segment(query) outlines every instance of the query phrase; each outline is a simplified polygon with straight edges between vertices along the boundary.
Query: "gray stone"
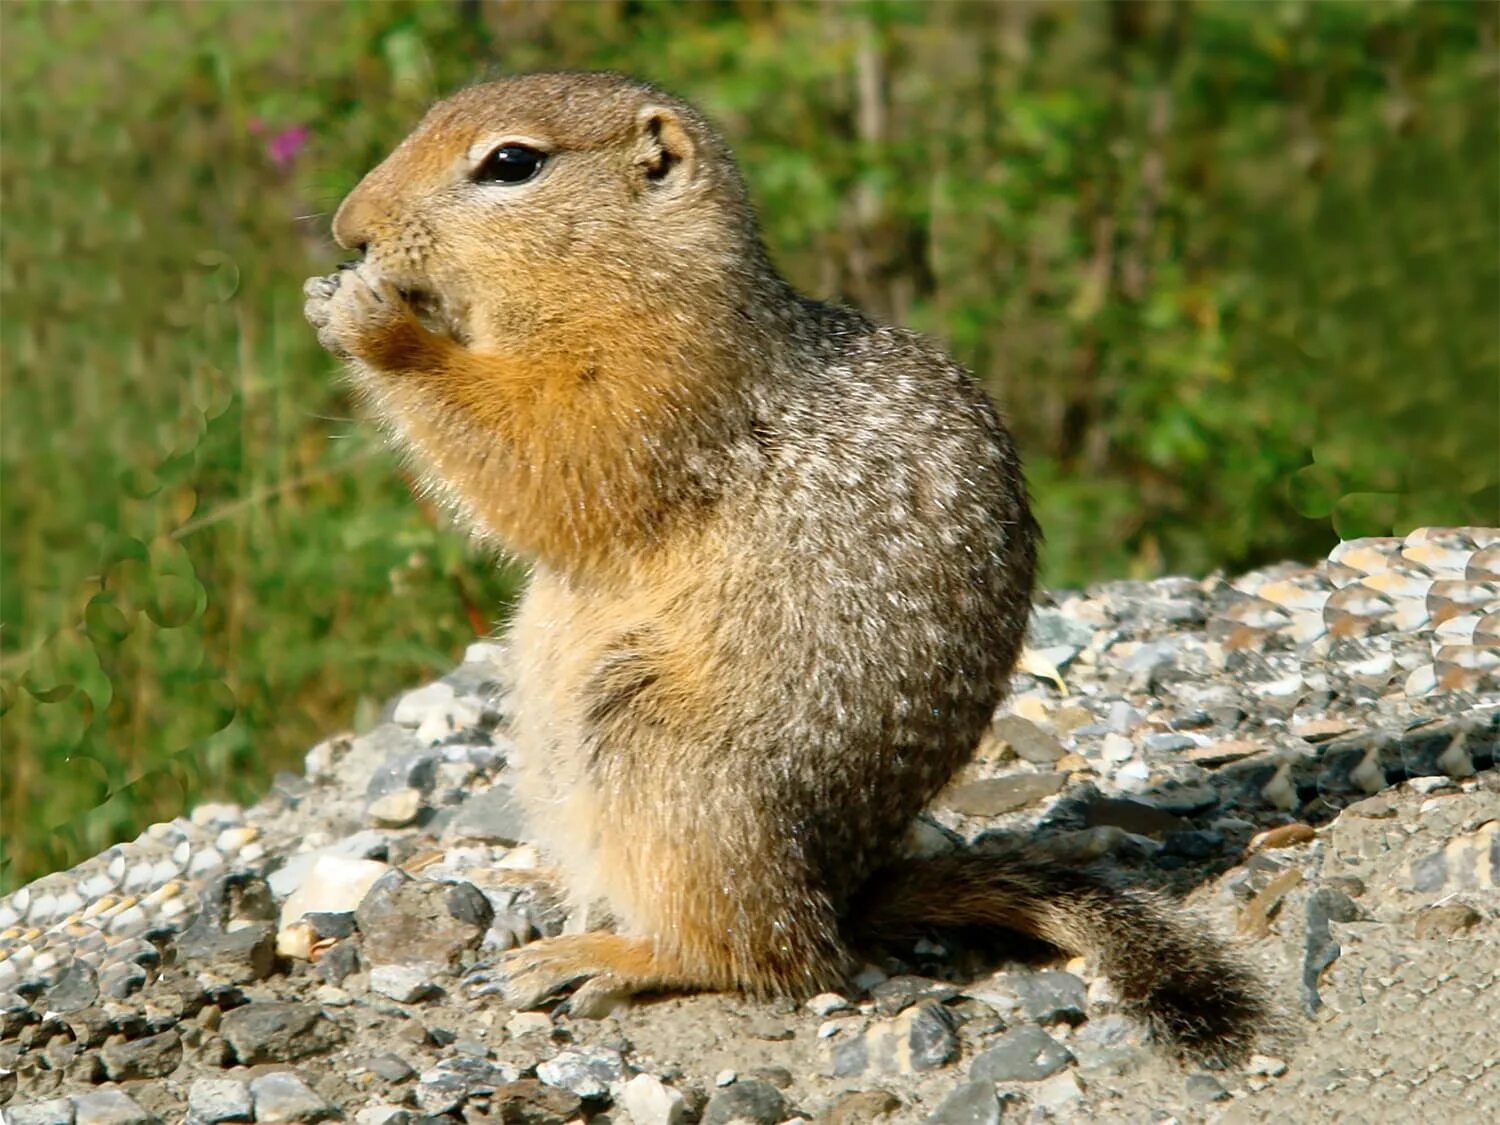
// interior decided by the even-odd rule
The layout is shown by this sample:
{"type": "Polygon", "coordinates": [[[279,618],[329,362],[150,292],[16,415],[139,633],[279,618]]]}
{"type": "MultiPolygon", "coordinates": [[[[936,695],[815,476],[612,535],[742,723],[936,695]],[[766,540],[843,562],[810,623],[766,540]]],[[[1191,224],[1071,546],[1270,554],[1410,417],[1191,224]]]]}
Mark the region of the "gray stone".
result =
{"type": "Polygon", "coordinates": [[[883,1017],[895,1016],[919,1001],[928,999],[943,1002],[958,996],[961,990],[957,986],[915,975],[899,975],[882,982],[870,990],[870,998],[873,1002],[876,1014],[883,1017]]]}
{"type": "Polygon", "coordinates": [[[926,1125],[999,1125],[1002,1115],[1002,1108],[993,1082],[985,1080],[967,1082],[950,1093],[926,1119],[926,1125]]]}
{"type": "Polygon", "coordinates": [[[1196,1072],[1187,1078],[1185,1088],[1189,1100],[1199,1103],[1207,1103],[1227,1100],[1230,1096],[1221,1083],[1213,1076],[1204,1072],[1196,1072]]]}
{"type": "Polygon", "coordinates": [[[1057,609],[1046,607],[1035,607],[1029,623],[1026,642],[1029,647],[1036,649],[1067,647],[1079,651],[1091,644],[1095,631],[1094,627],[1057,609]]]}
{"type": "Polygon", "coordinates": [[[105,997],[114,1000],[124,1000],[140,991],[148,982],[148,975],[145,969],[136,963],[126,961],[112,963],[105,966],[99,974],[98,981],[99,992],[105,997]]]}
{"type": "Polygon", "coordinates": [[[994,816],[1033,804],[1060,791],[1066,780],[1066,774],[1054,773],[1018,774],[970,782],[948,789],[939,799],[941,805],[953,811],[972,816],[994,816]]]}
{"type": "Polygon", "coordinates": [[[1147,751],[1160,754],[1169,754],[1184,750],[1191,749],[1197,745],[1196,740],[1190,736],[1171,732],[1164,732],[1147,735],[1142,739],[1142,744],[1147,751]]]}
{"type": "Polygon", "coordinates": [[[567,1090],[582,1099],[601,1099],[607,1097],[611,1084],[622,1083],[629,1077],[620,1052],[600,1047],[566,1050],[536,1068],[537,1077],[547,1085],[567,1090]]]}
{"type": "Polygon", "coordinates": [[[701,1118],[701,1125],[779,1125],[786,1116],[785,1101],[782,1094],[773,1086],[763,1081],[750,1079],[717,1090],[708,1101],[701,1118]]]}
{"type": "Polygon", "coordinates": [[[1115,1075],[1127,1074],[1149,1060],[1150,1051],[1142,1024],[1123,1015],[1107,1015],[1087,1021],[1080,1027],[1069,1042],[1069,1047],[1075,1057],[1082,1072],[1115,1075]]]}
{"type": "Polygon", "coordinates": [[[486,791],[469,796],[456,811],[444,834],[447,840],[470,840],[512,846],[524,840],[524,819],[523,814],[509,786],[504,784],[497,784],[486,791]]]}
{"type": "Polygon", "coordinates": [[[411,1003],[436,995],[441,990],[431,978],[438,967],[418,964],[414,965],[378,965],[369,972],[369,987],[373,991],[402,1003],[411,1003]]]}
{"type": "Polygon", "coordinates": [[[1073,1057],[1069,1051],[1039,1027],[1026,1025],[1007,1032],[990,1047],[975,1058],[969,1069],[971,1079],[993,1082],[1020,1081],[1037,1081],[1055,1073],[1072,1061],[1073,1057]]]}
{"type": "Polygon", "coordinates": [[[892,1076],[926,1072],[943,1066],[956,1055],[958,1047],[953,1015],[938,1002],[927,1000],[905,1011],[894,1019],[874,1022],[859,1036],[834,1045],[830,1050],[829,1069],[833,1077],[849,1076],[867,1073],[892,1076]]]}
{"type": "Polygon", "coordinates": [[[1067,752],[1056,736],[1023,717],[1015,715],[1004,715],[995,719],[991,726],[992,733],[1010,745],[1020,759],[1039,765],[1049,765],[1063,757],[1067,752]]]}
{"type": "Polygon", "coordinates": [[[315,1093],[298,1075],[284,1070],[253,1078],[250,1084],[256,1122],[313,1123],[339,1116],[339,1111],[315,1093]]]}
{"type": "Polygon", "coordinates": [[[144,1109],[129,1095],[118,1090],[102,1090],[74,1096],[74,1125],[155,1125],[158,1119],[144,1109]]]}
{"type": "Polygon", "coordinates": [[[388,1083],[399,1084],[415,1078],[417,1071],[399,1056],[389,1052],[369,1059],[365,1064],[366,1068],[388,1083]]]}
{"type": "Polygon", "coordinates": [[[1087,1000],[1086,987],[1080,978],[1070,973],[1054,970],[1000,974],[985,985],[969,990],[969,994],[1003,1011],[1018,1009],[1030,1020],[1043,1024],[1063,1021],[1076,1025],[1085,1019],[1087,1000]]]}
{"type": "Polygon", "coordinates": [[[74,1104],[66,1097],[7,1106],[5,1110],[5,1120],[8,1125],[74,1125],[74,1104]]]}
{"type": "Polygon", "coordinates": [[[265,921],[250,922],[228,931],[213,923],[207,911],[176,940],[179,963],[195,972],[204,973],[232,984],[249,983],[267,978],[274,968],[276,931],[273,923],[265,921]]]}
{"type": "Polygon", "coordinates": [[[373,884],[356,912],[357,925],[364,936],[362,951],[364,959],[371,965],[427,962],[455,968],[463,951],[478,947],[494,916],[493,909],[480,891],[468,883],[447,884],[413,879],[396,869],[373,884]]]}
{"type": "Polygon", "coordinates": [[[246,1083],[231,1079],[200,1079],[193,1081],[188,1093],[189,1120],[204,1125],[213,1125],[220,1122],[247,1122],[253,1120],[253,1102],[246,1083]]]}
{"type": "Polygon", "coordinates": [[[320,1053],[329,1049],[340,1040],[341,1034],[337,1026],[328,1021],[316,1007],[297,1003],[257,1001],[229,1011],[222,1018],[219,1031],[242,1065],[252,1065],[263,1062],[286,1061],[320,1053]]]}
{"type": "Polygon", "coordinates": [[[110,1080],[123,1081],[132,1079],[165,1077],[177,1068],[183,1058],[183,1049],[180,1035],[176,1028],[170,1028],[160,1033],[144,1038],[118,1042],[107,1042],[99,1054],[107,1076],[110,1080]]]}
{"type": "Polygon", "coordinates": [[[39,1006],[44,1010],[65,1015],[92,1006],[99,998],[99,984],[97,976],[92,967],[82,960],[74,960],[55,983],[46,992],[39,1006]]]}

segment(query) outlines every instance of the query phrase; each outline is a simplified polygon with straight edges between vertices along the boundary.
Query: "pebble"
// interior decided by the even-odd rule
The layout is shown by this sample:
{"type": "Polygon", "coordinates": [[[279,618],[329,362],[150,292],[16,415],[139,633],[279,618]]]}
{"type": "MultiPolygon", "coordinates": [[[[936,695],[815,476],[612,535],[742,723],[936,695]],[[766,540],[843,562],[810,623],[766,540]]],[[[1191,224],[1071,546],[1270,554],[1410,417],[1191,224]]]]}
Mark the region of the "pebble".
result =
{"type": "Polygon", "coordinates": [[[894,1016],[922,1000],[934,1000],[941,1003],[958,996],[961,990],[956,986],[924,977],[908,975],[898,975],[876,985],[869,993],[876,1014],[885,1017],[894,1016]]]}
{"type": "Polygon", "coordinates": [[[409,1081],[416,1076],[417,1072],[407,1061],[395,1054],[386,1053],[374,1057],[367,1061],[366,1068],[384,1081],[393,1084],[399,1084],[409,1081]]]}
{"type": "Polygon", "coordinates": [[[1031,1021],[1042,1024],[1061,1022],[1077,1024],[1083,1021],[1087,1006],[1087,992],[1083,981],[1072,973],[1056,970],[1044,970],[1036,972],[1007,972],[998,974],[986,981],[966,989],[963,994],[986,1003],[1003,1015],[1018,1012],[1031,1021]]]}
{"type": "Polygon", "coordinates": [[[653,1074],[640,1073],[626,1083],[621,1093],[620,1103],[635,1125],[681,1125],[686,1119],[685,1100],[681,1092],[665,1084],[653,1074]]]}
{"type": "Polygon", "coordinates": [[[595,1100],[607,1097],[611,1086],[625,1081],[628,1073],[620,1052],[602,1047],[565,1050],[536,1068],[537,1077],[547,1085],[566,1090],[582,1099],[595,1100]]]}
{"type": "Polygon", "coordinates": [[[255,1121],[260,1122],[312,1123],[338,1117],[338,1110],[316,1093],[296,1074],[286,1071],[259,1075],[250,1081],[250,1093],[254,1106],[255,1121]]]}
{"type": "Polygon", "coordinates": [[[1050,765],[1064,756],[1066,750],[1057,737],[1029,720],[1018,715],[1002,715],[996,717],[991,726],[992,733],[1010,745],[1020,759],[1039,765],[1050,765]]]}
{"type": "Polygon", "coordinates": [[[521,1079],[495,1086],[490,1101],[494,1113],[490,1119],[505,1122],[523,1122],[527,1125],[557,1125],[581,1120],[578,1115],[583,1103],[578,1096],[567,1091],[545,1085],[534,1079],[521,1079]]]}
{"type": "Polygon", "coordinates": [[[8,1106],[5,1111],[6,1125],[74,1125],[74,1103],[66,1097],[47,1100],[8,1106]]]}
{"type": "Polygon", "coordinates": [[[1040,1081],[1027,1090],[1033,1105],[1046,1110],[1060,1109],[1082,1099],[1085,1095],[1085,1087],[1076,1073],[1072,1070],[1065,1070],[1040,1081]]]}
{"type": "Polygon", "coordinates": [[[341,1037],[338,1027],[325,1018],[317,1007],[299,1003],[268,1001],[254,1001],[225,1013],[217,1029],[242,1065],[252,1065],[263,1062],[288,1061],[322,1053],[337,1043],[341,1037]]]}
{"type": "Polygon", "coordinates": [[[767,1082],[753,1079],[747,1079],[719,1089],[709,1099],[700,1118],[700,1125],[780,1125],[786,1115],[785,1099],[779,1090],[767,1082]]]}
{"type": "Polygon", "coordinates": [[[349,913],[355,911],[371,886],[392,867],[378,860],[351,858],[327,853],[318,855],[310,865],[301,883],[285,900],[280,910],[279,921],[283,928],[311,913],[349,913]]]}
{"type": "Polygon", "coordinates": [[[371,990],[401,1003],[412,1003],[435,995],[441,991],[431,977],[441,969],[437,966],[417,964],[387,964],[373,967],[369,974],[369,986],[371,990]]]}
{"type": "Polygon", "coordinates": [[[369,804],[366,814],[371,823],[379,827],[398,828],[410,825],[417,819],[423,808],[423,794],[420,790],[408,787],[393,791],[377,798],[369,804]]]}
{"type": "Polygon", "coordinates": [[[1091,1019],[1076,1030],[1069,1040],[1068,1048],[1077,1061],[1080,1071],[1087,1074],[1123,1075],[1138,1068],[1150,1059],[1150,1047],[1144,1027],[1140,1022],[1123,1015],[1111,1014],[1091,1019]]]}
{"type": "Polygon", "coordinates": [[[363,937],[362,956],[370,965],[425,962],[456,967],[462,953],[478,947],[495,915],[486,897],[471,884],[462,882],[449,884],[412,879],[403,872],[393,869],[374,883],[356,911],[357,924],[363,937]]]}
{"type": "Polygon", "coordinates": [[[459,807],[444,832],[444,839],[480,841],[510,847],[522,842],[525,824],[523,813],[508,785],[496,784],[487,790],[470,795],[459,807]]]}
{"type": "Polygon", "coordinates": [[[540,1012],[517,1012],[508,1019],[505,1029],[512,1038],[523,1038],[530,1035],[550,1036],[554,1029],[553,1021],[548,1014],[540,1012]]]}
{"type": "Polygon", "coordinates": [[[851,1039],[830,1042],[828,1071],[834,1078],[864,1074],[883,1075],[905,1075],[933,1070],[945,1065],[955,1057],[958,1047],[954,1018],[940,1003],[929,1000],[908,1009],[893,1019],[872,1022],[860,1036],[851,1039]]]}
{"type": "Polygon", "coordinates": [[[994,816],[1033,804],[1059,792],[1066,781],[1066,775],[1058,772],[1053,773],[1019,774],[996,778],[989,778],[958,785],[947,790],[936,799],[940,805],[953,811],[972,816],[994,816]]]}
{"type": "Polygon", "coordinates": [[[74,1114],[74,1125],[156,1125],[156,1117],[144,1109],[127,1093],[117,1090],[102,1090],[75,1096],[73,1100],[74,1114]]]}
{"type": "Polygon", "coordinates": [[[110,1080],[121,1081],[135,1079],[164,1077],[176,1069],[183,1057],[181,1037],[176,1028],[170,1028],[156,1035],[120,1042],[107,1042],[99,1053],[106,1075],[110,1080]]]}
{"type": "Polygon", "coordinates": [[[188,1091],[189,1118],[204,1125],[215,1125],[220,1122],[248,1122],[253,1120],[253,1103],[249,1089],[244,1082],[230,1079],[199,1079],[194,1081],[188,1091]]]}
{"type": "Polygon", "coordinates": [[[969,1069],[970,1077],[995,1082],[1018,1081],[1037,1081],[1055,1073],[1073,1060],[1073,1054],[1039,1027],[1026,1025],[1005,1033],[991,1046],[975,1057],[969,1069]]]}
{"type": "Polygon", "coordinates": [[[451,685],[438,681],[406,693],[398,700],[392,716],[394,722],[402,726],[417,727],[431,716],[444,714],[455,698],[455,691],[451,685]]]}
{"type": "Polygon", "coordinates": [[[926,1119],[926,1125],[999,1125],[1002,1119],[1002,1108],[994,1082],[984,1078],[962,1084],[951,1092],[926,1119]]]}
{"type": "Polygon", "coordinates": [[[835,1012],[848,1011],[853,1007],[846,998],[836,993],[821,993],[809,999],[805,1005],[811,1012],[820,1017],[826,1017],[835,1012]]]}

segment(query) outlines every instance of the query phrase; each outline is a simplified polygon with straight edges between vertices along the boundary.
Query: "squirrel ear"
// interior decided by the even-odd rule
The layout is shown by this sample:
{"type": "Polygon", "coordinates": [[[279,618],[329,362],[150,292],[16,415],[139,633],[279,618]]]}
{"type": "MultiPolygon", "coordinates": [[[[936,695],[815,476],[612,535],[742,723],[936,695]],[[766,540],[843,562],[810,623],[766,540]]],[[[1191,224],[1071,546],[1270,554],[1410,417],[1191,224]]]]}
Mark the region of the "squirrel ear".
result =
{"type": "Polygon", "coordinates": [[[696,146],[677,113],[672,109],[658,105],[647,105],[637,113],[638,140],[635,164],[642,168],[648,182],[658,184],[673,180],[687,181],[694,173],[696,146]]]}

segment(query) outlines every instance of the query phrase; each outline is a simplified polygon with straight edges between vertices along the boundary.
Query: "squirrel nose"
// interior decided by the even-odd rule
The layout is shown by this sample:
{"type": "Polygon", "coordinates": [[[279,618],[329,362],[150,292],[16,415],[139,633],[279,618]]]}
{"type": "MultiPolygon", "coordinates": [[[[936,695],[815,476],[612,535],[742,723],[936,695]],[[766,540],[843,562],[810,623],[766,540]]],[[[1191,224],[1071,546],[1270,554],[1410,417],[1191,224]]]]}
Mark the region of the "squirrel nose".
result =
{"type": "Polygon", "coordinates": [[[370,242],[376,217],[374,210],[357,189],[342,202],[335,215],[331,227],[334,239],[342,248],[364,252],[370,242]]]}

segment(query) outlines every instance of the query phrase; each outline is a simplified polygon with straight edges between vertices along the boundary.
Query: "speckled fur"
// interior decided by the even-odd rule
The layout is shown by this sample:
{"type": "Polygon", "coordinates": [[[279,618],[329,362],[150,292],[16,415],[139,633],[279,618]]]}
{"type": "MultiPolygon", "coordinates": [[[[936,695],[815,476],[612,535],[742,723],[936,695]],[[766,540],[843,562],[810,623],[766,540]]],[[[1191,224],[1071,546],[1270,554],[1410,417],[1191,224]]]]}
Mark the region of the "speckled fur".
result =
{"type": "MultiPolygon", "coordinates": [[[[694,110],[652,88],[613,75],[537,75],[471,88],[442,103],[343,203],[333,227],[341,244],[365,250],[359,268],[308,283],[308,314],[437,494],[474,528],[534,562],[532,581],[512,629],[518,668],[517,781],[536,832],[580,899],[607,901],[621,933],[571,936],[527,947],[512,966],[529,1000],[588,977],[594,998],[664,986],[804,994],[841,983],[852,964],[853,905],[892,932],[892,909],[930,910],[946,888],[896,873],[884,898],[868,881],[893,856],[911,819],[970,756],[1015,663],[1029,610],[1037,540],[1019,463],[1001,421],[971,378],[928,340],[798,296],[768,263],[744,188],[726,146],[694,110]],[[511,137],[552,152],[542,176],[520,188],[469,183],[473,161],[511,137]]],[[[1022,883],[964,881],[972,913],[1075,946],[1126,945],[1111,927],[1054,921],[1106,903],[1029,868],[1022,883]]]]}

